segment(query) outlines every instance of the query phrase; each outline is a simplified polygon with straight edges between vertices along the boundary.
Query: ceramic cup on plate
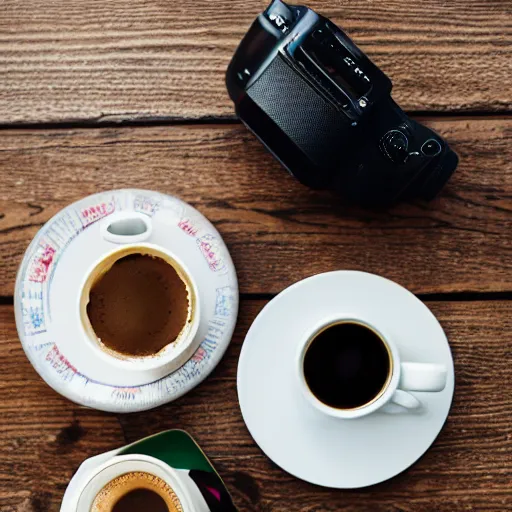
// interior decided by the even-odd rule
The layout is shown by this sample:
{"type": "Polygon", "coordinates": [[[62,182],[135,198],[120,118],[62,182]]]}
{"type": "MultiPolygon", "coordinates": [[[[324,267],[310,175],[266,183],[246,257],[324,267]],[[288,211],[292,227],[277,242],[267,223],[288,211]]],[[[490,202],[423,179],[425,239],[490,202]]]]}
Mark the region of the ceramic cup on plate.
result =
{"type": "Polygon", "coordinates": [[[324,320],[305,335],[299,346],[297,361],[297,381],[303,396],[318,410],[331,416],[344,419],[352,419],[362,417],[377,411],[393,413],[421,408],[420,400],[408,392],[412,391],[429,392],[440,392],[446,387],[447,371],[445,365],[420,362],[405,362],[401,360],[397,346],[389,335],[365,319],[339,316],[324,320]]]}
{"type": "Polygon", "coordinates": [[[200,304],[197,284],[183,261],[168,250],[154,244],[144,243],[152,234],[151,218],[136,212],[122,212],[104,220],[100,227],[101,236],[116,247],[95,261],[84,277],[79,296],[80,319],[87,341],[98,356],[121,368],[133,370],[150,371],[166,366],[180,366],[188,359],[190,347],[198,329],[200,314],[200,304]]]}
{"type": "Polygon", "coordinates": [[[201,212],[176,197],[143,189],[124,189],[101,192],[84,198],[63,208],[41,228],[27,249],[18,272],[15,291],[16,324],[22,345],[30,361],[44,380],[59,393],[82,405],[112,412],[131,412],[149,409],[178,398],[201,382],[219,362],[230,341],[236,320],[238,305],[238,290],[235,268],[220,234],[201,212]]]}
{"type": "Polygon", "coordinates": [[[263,452],[276,464],[294,476],[317,485],[343,489],[353,489],[373,485],[393,477],[408,468],[426,452],[441,431],[449,412],[454,390],[454,366],[447,337],[434,315],[415,295],[396,283],[377,275],[354,271],[336,271],[313,276],[294,284],[279,294],[263,308],[251,326],[242,347],[237,376],[237,388],[242,415],[250,433],[263,452]],[[405,405],[420,406],[410,409],[394,403],[402,398],[405,405]],[[431,389],[417,393],[411,389],[431,389]]]}
{"type": "Polygon", "coordinates": [[[197,488],[184,472],[180,472],[154,457],[136,454],[116,456],[97,467],[84,486],[79,497],[76,512],[97,512],[132,511],[138,510],[142,507],[153,512],[209,512],[208,508],[197,488]]]}
{"type": "Polygon", "coordinates": [[[126,446],[91,457],[82,463],[66,488],[61,506],[60,512],[235,512],[236,510],[231,497],[223,481],[205,454],[190,435],[181,430],[171,430],[148,437],[126,446]]]}

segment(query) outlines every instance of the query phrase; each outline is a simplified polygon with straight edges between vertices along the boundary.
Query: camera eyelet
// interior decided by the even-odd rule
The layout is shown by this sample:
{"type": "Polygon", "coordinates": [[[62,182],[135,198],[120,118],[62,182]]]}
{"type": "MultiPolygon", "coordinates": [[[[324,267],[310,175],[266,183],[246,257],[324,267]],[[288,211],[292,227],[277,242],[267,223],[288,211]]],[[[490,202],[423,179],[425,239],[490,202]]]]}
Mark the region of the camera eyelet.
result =
{"type": "Polygon", "coordinates": [[[432,157],[439,155],[441,153],[442,149],[441,145],[437,140],[433,139],[429,139],[421,146],[421,151],[425,156],[432,157]]]}

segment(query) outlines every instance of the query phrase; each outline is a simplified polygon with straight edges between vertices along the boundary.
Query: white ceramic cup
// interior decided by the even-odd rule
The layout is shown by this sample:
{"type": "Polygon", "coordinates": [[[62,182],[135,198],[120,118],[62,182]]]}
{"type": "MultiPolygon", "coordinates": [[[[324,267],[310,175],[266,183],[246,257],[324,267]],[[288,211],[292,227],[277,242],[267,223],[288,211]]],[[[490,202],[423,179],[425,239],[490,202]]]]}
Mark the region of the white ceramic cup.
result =
{"type": "Polygon", "coordinates": [[[80,317],[87,341],[98,357],[119,368],[134,371],[147,371],[156,370],[166,367],[171,371],[180,367],[190,358],[197,347],[192,346],[200,321],[200,305],[198,289],[196,282],[186,265],[175,255],[160,246],[145,242],[152,234],[152,219],[146,215],[135,212],[121,212],[107,217],[100,226],[100,233],[103,239],[112,245],[112,250],[93,263],[83,279],[79,301],[80,317]],[[119,353],[103,345],[96,335],[87,315],[87,307],[90,291],[93,285],[100,276],[108,271],[116,261],[131,254],[146,254],[160,258],[173,267],[185,284],[188,294],[190,307],[187,321],[176,340],[163,348],[158,353],[146,356],[132,356],[119,353]]]}
{"type": "Polygon", "coordinates": [[[66,512],[90,512],[92,506],[97,495],[108,483],[125,474],[133,472],[144,472],[158,477],[171,487],[177,497],[184,512],[205,512],[209,510],[197,487],[188,476],[185,471],[176,470],[158,459],[145,455],[132,454],[117,456],[112,458],[95,468],[79,491],[79,496],[75,510],[66,512]]]}
{"type": "Polygon", "coordinates": [[[331,416],[344,419],[353,419],[368,415],[376,411],[394,413],[398,411],[406,411],[420,408],[421,404],[418,398],[412,395],[409,391],[432,392],[440,392],[446,387],[447,371],[445,365],[419,362],[402,362],[397,347],[388,335],[367,321],[359,318],[337,317],[323,321],[313,329],[306,334],[300,344],[297,359],[297,371],[298,381],[301,392],[308,402],[320,411],[331,416]],[[304,358],[310,344],[320,332],[333,325],[341,323],[349,323],[358,324],[370,329],[378,336],[386,347],[390,357],[390,367],[388,377],[382,389],[372,400],[356,408],[347,409],[335,408],[324,403],[315,396],[308,386],[304,373],[304,358]]]}

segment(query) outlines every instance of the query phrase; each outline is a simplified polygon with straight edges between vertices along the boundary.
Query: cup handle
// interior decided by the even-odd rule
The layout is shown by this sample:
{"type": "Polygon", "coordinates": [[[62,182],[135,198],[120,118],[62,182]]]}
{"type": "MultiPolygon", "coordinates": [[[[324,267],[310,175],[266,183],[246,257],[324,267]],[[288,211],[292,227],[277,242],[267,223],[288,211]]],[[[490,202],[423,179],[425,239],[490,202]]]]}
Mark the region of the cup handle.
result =
{"type": "Polygon", "coordinates": [[[392,397],[385,405],[381,407],[380,411],[390,414],[395,414],[402,413],[408,410],[418,409],[421,405],[420,401],[410,393],[400,390],[396,390],[392,397]]]}
{"type": "Polygon", "coordinates": [[[421,402],[415,397],[406,391],[414,391],[437,392],[441,391],[446,387],[447,371],[445,365],[425,363],[413,363],[405,362],[401,364],[401,374],[399,386],[388,403],[383,406],[381,410],[386,413],[398,413],[407,410],[416,409],[421,406],[421,402]]]}
{"type": "Polygon", "coordinates": [[[136,212],[118,212],[107,217],[102,223],[100,227],[101,235],[106,241],[117,244],[139,243],[148,239],[152,233],[152,223],[151,218],[144,214],[136,212]]]}
{"type": "Polygon", "coordinates": [[[401,390],[396,390],[391,399],[393,403],[401,406],[407,409],[415,409],[420,407],[421,403],[418,399],[409,393],[401,390]]]}
{"type": "Polygon", "coordinates": [[[401,364],[401,372],[400,381],[398,387],[403,390],[410,391],[418,391],[437,392],[441,391],[445,388],[447,377],[447,370],[445,366],[440,364],[405,362],[401,364]]]}

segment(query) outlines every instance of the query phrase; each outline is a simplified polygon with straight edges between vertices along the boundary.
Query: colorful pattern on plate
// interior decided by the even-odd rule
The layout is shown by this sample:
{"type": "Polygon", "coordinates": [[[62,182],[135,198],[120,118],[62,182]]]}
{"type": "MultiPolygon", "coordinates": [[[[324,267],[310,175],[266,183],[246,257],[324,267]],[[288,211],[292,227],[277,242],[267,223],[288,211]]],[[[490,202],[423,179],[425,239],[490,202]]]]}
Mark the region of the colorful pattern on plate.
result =
{"type": "Polygon", "coordinates": [[[236,320],[238,305],[238,291],[235,272],[225,244],[213,227],[197,210],[177,198],[155,192],[140,190],[119,190],[90,196],[67,207],[46,223],[33,240],[26,252],[20,268],[16,286],[16,312],[20,339],[29,358],[44,380],[57,391],[82,404],[111,411],[125,412],[152,408],[172,400],[184,394],[207,376],[219,361],[230,340],[236,320]],[[197,240],[198,256],[204,258],[210,270],[219,277],[219,286],[214,289],[216,307],[209,317],[207,335],[193,356],[178,370],[152,383],[134,387],[121,387],[103,383],[89,378],[72,365],[59,349],[59,342],[49,335],[51,320],[49,301],[52,278],[60,257],[72,240],[94,223],[117,211],[132,210],[151,216],[162,215],[180,229],[197,240]]]}

